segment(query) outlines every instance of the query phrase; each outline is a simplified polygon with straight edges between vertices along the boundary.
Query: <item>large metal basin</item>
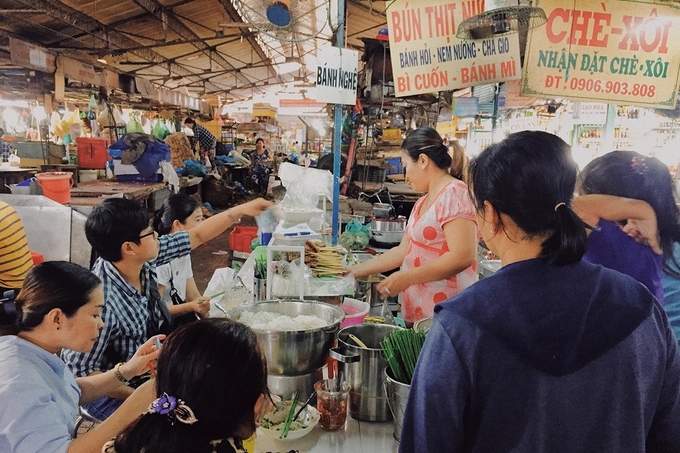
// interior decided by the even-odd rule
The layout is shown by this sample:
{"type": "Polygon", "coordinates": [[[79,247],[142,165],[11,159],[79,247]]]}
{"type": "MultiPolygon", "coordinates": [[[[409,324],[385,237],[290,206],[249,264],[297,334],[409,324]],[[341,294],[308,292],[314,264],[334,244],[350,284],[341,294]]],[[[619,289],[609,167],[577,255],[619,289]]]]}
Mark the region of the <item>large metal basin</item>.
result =
{"type": "Polygon", "coordinates": [[[333,347],[340,323],[344,320],[344,313],[340,308],[320,302],[312,301],[263,301],[257,303],[239,306],[229,311],[228,316],[238,322],[243,312],[273,312],[293,317],[300,315],[307,315],[316,316],[327,321],[328,325],[322,328],[294,331],[278,331],[253,329],[261,343],[266,357],[269,374],[292,376],[307,374],[315,371],[324,365],[328,356],[330,348],[333,347]]]}

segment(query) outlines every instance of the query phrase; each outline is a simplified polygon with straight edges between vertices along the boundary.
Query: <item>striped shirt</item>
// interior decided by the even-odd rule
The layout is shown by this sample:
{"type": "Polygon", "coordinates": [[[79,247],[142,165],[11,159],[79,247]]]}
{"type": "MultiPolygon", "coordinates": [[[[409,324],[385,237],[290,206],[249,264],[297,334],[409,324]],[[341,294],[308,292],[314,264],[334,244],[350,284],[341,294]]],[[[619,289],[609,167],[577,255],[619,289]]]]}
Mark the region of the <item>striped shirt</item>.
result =
{"type": "Polygon", "coordinates": [[[207,129],[202,126],[195,124],[193,128],[194,136],[195,139],[200,145],[201,150],[208,151],[214,149],[216,146],[216,137],[210,133],[207,129]]]}
{"type": "Polygon", "coordinates": [[[95,371],[106,371],[113,368],[119,362],[128,361],[142,344],[155,334],[162,319],[161,308],[162,301],[158,289],[156,266],[164,264],[190,253],[191,247],[188,232],[180,232],[159,237],[159,254],[155,260],[145,263],[141,271],[141,294],[127,281],[123,278],[111,262],[98,258],[92,270],[102,281],[105,299],[102,315],[104,326],[98,338],[90,352],[81,353],[66,349],[62,350],[62,358],[76,376],[86,376],[95,371]]]}
{"type": "Polygon", "coordinates": [[[21,287],[26,276],[32,267],[33,263],[24,228],[20,218],[16,211],[11,206],[4,202],[0,202],[0,288],[16,289],[21,287]]]}

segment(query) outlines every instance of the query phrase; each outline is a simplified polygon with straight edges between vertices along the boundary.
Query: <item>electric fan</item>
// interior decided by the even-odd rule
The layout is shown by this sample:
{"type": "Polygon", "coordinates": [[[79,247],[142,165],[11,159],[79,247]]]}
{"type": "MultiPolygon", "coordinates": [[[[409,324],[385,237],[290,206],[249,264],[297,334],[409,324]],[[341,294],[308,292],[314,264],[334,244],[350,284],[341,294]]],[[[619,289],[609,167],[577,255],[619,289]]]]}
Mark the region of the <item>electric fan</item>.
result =
{"type": "Polygon", "coordinates": [[[227,27],[249,27],[265,35],[283,42],[300,42],[312,39],[319,35],[327,24],[328,10],[327,2],[322,0],[234,0],[234,5],[243,18],[245,24],[235,22],[219,25],[227,27]]]}
{"type": "Polygon", "coordinates": [[[519,40],[520,56],[523,61],[526,48],[527,37],[529,29],[543,25],[548,21],[544,10],[538,7],[534,7],[525,5],[515,6],[503,7],[481,13],[468,18],[460,23],[457,30],[456,36],[461,39],[481,39],[513,33],[519,33],[519,40]]]}

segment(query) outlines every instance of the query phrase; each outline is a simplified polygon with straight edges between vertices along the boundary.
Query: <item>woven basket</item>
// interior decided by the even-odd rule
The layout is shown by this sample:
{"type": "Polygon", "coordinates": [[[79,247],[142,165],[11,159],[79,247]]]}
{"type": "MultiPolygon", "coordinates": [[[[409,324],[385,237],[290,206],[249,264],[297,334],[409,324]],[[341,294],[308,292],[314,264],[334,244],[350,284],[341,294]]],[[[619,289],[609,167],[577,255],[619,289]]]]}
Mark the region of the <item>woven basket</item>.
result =
{"type": "Polygon", "coordinates": [[[211,176],[207,176],[202,183],[202,200],[209,203],[215,208],[224,208],[232,205],[234,200],[234,195],[235,189],[226,185],[222,180],[218,180],[211,176]]]}

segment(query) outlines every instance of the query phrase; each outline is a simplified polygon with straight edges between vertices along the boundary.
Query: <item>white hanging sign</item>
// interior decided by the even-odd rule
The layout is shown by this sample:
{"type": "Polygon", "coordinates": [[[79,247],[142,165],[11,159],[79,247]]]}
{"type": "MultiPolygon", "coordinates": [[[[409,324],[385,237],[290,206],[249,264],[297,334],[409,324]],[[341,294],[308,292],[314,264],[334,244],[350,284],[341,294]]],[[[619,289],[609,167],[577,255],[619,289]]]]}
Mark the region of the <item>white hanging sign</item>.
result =
{"type": "Polygon", "coordinates": [[[339,104],[354,105],[356,102],[356,97],[358,78],[358,52],[347,49],[329,46],[319,49],[317,55],[316,90],[315,100],[332,104],[339,104]]]}

